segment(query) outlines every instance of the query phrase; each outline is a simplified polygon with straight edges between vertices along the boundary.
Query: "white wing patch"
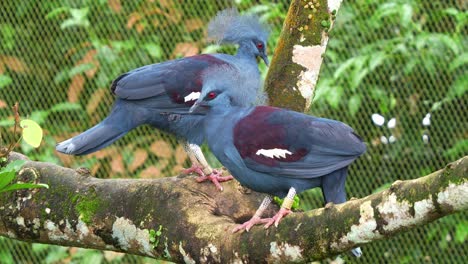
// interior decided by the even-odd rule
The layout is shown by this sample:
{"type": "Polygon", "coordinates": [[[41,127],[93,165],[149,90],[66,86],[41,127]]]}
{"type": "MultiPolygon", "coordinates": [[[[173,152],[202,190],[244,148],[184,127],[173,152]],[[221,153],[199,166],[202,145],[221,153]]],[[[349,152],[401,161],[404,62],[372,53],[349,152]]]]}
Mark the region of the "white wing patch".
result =
{"type": "Polygon", "coordinates": [[[201,93],[199,92],[193,92],[188,95],[184,97],[184,102],[187,102],[197,100],[200,96],[201,93]]]}
{"type": "Polygon", "coordinates": [[[273,158],[286,158],[286,155],[292,155],[293,153],[285,149],[273,148],[275,149],[261,149],[256,152],[256,155],[262,155],[266,157],[273,158]]]}

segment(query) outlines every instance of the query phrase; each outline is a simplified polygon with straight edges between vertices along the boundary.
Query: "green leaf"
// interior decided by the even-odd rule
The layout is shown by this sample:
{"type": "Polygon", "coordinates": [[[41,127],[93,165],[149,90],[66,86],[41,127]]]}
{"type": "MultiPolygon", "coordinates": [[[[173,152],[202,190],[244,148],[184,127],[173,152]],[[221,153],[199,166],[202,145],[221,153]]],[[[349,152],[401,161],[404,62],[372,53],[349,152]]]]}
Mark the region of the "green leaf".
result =
{"type": "Polygon", "coordinates": [[[74,8],[70,9],[70,13],[74,19],[81,20],[85,19],[89,11],[89,9],[87,6],[86,8],[76,9],[74,8]]]}
{"type": "Polygon", "coordinates": [[[455,241],[459,243],[464,243],[465,241],[468,236],[468,221],[462,221],[462,222],[457,224],[456,226],[455,235],[455,241]]]}
{"type": "Polygon", "coordinates": [[[219,52],[219,51],[221,48],[221,46],[216,44],[212,44],[207,46],[202,50],[202,53],[214,53],[219,52]]]}
{"type": "Polygon", "coordinates": [[[103,253],[102,253],[99,251],[86,249],[86,254],[83,255],[80,259],[79,263],[89,263],[98,264],[103,263],[104,257],[103,253]]]}
{"type": "Polygon", "coordinates": [[[16,171],[5,171],[1,173],[0,174],[0,190],[4,189],[5,187],[13,181],[16,175],[16,171]]]}
{"type": "Polygon", "coordinates": [[[64,29],[69,27],[78,26],[88,27],[90,24],[89,20],[86,18],[89,10],[89,8],[76,9],[72,8],[73,9],[70,9],[71,18],[65,20],[61,25],[61,29],[64,29]]]}
{"type": "Polygon", "coordinates": [[[446,157],[450,157],[454,159],[455,159],[458,157],[462,156],[466,153],[468,153],[468,139],[465,139],[457,141],[453,146],[452,146],[447,150],[444,152],[444,156],[446,157]]]}
{"type": "Polygon", "coordinates": [[[70,78],[78,74],[80,74],[92,69],[95,67],[94,64],[90,63],[83,63],[85,64],[80,64],[72,68],[68,73],[68,77],[70,78]]]}
{"type": "Polygon", "coordinates": [[[16,172],[20,170],[21,168],[26,162],[25,160],[15,160],[9,163],[8,163],[6,167],[1,170],[4,171],[14,171],[16,172]]]}
{"type": "Polygon", "coordinates": [[[343,92],[344,92],[342,87],[340,86],[336,86],[327,93],[326,99],[329,104],[334,108],[338,108],[340,102],[342,98],[343,92]]]}
{"type": "Polygon", "coordinates": [[[62,70],[58,73],[56,75],[54,78],[54,83],[57,84],[58,84],[64,81],[69,79],[69,73],[70,69],[68,68],[62,70]]]}
{"type": "Polygon", "coordinates": [[[436,35],[441,42],[446,45],[446,47],[450,48],[454,54],[458,54],[459,53],[459,49],[458,44],[451,36],[442,34],[436,34],[436,35]]]}
{"type": "Polygon", "coordinates": [[[36,243],[34,243],[30,246],[32,246],[32,249],[34,253],[40,253],[50,249],[51,247],[51,245],[36,243]]]}
{"type": "Polygon", "coordinates": [[[0,120],[0,127],[10,127],[14,125],[14,120],[10,119],[2,119],[4,120],[0,120]]]}
{"type": "Polygon", "coordinates": [[[443,9],[444,13],[449,14],[453,16],[455,16],[459,14],[460,12],[455,8],[448,8],[444,10],[443,9]]]}
{"type": "Polygon", "coordinates": [[[8,24],[2,24],[4,25],[0,25],[0,38],[2,41],[2,47],[6,48],[8,50],[13,50],[15,47],[17,37],[17,33],[14,27],[8,24]]]}
{"type": "Polygon", "coordinates": [[[17,190],[24,189],[43,188],[49,189],[48,188],[50,187],[46,184],[42,184],[22,183],[16,183],[11,185],[10,185],[7,187],[0,190],[0,193],[4,192],[17,190]]]}
{"type": "Polygon", "coordinates": [[[39,125],[44,123],[46,119],[49,114],[49,111],[42,110],[40,111],[35,111],[32,113],[31,114],[29,118],[36,121],[39,125]]]}
{"type": "Polygon", "coordinates": [[[13,81],[9,76],[5,75],[0,75],[0,89],[1,89],[11,84],[13,81]]]}
{"type": "Polygon", "coordinates": [[[354,116],[358,111],[360,107],[361,103],[361,96],[358,94],[354,94],[349,100],[348,105],[348,109],[351,115],[354,116]]]}
{"type": "Polygon", "coordinates": [[[144,45],[145,50],[154,58],[158,59],[162,57],[163,55],[163,51],[160,45],[155,44],[151,43],[144,45]]]}
{"type": "Polygon", "coordinates": [[[52,112],[67,111],[78,110],[82,110],[81,104],[75,103],[65,102],[67,103],[62,103],[56,104],[49,110],[52,112]]]}
{"type": "Polygon", "coordinates": [[[465,53],[461,54],[458,56],[450,63],[449,70],[452,71],[460,67],[468,64],[468,54],[466,51],[465,53]]]}
{"type": "Polygon", "coordinates": [[[24,141],[30,145],[36,148],[39,147],[40,144],[42,140],[43,134],[43,132],[40,126],[34,121],[29,119],[24,119],[26,120],[21,120],[20,124],[23,129],[22,134],[24,141]]]}
{"type": "Polygon", "coordinates": [[[60,8],[56,8],[47,14],[45,18],[48,19],[54,18],[58,16],[58,15],[69,11],[69,7],[58,7],[60,8]]]}
{"type": "Polygon", "coordinates": [[[359,70],[361,71],[354,71],[352,76],[351,74],[351,84],[350,88],[354,91],[355,91],[357,87],[361,84],[362,79],[369,73],[369,70],[365,68],[361,69],[359,70]]]}
{"type": "Polygon", "coordinates": [[[134,40],[130,39],[132,40],[118,41],[112,41],[110,42],[112,49],[116,51],[117,52],[119,52],[123,50],[132,50],[137,46],[134,40]]]}
{"type": "MultiPolygon", "coordinates": [[[[14,264],[16,263],[15,260],[10,252],[6,250],[2,250],[1,252],[0,250],[0,259],[1,259],[3,264],[14,264]]],[[[1,243],[5,243],[5,241],[0,241],[1,243]]]]}
{"type": "Polygon", "coordinates": [[[468,78],[465,77],[467,76],[462,76],[453,82],[450,88],[448,95],[449,98],[456,97],[460,97],[465,94],[468,90],[468,78]]]}
{"type": "Polygon", "coordinates": [[[334,73],[333,78],[336,79],[340,78],[346,70],[351,67],[354,63],[354,58],[350,58],[352,59],[349,59],[343,63],[336,69],[334,73]]]}
{"type": "Polygon", "coordinates": [[[413,10],[412,6],[408,4],[403,4],[401,12],[401,24],[405,27],[409,26],[411,23],[412,22],[413,10]]]}
{"type": "Polygon", "coordinates": [[[378,52],[374,54],[369,58],[368,62],[368,66],[370,70],[370,71],[374,71],[373,70],[384,62],[387,56],[386,55],[384,52],[378,52]]]}
{"type": "Polygon", "coordinates": [[[60,261],[62,261],[68,257],[69,257],[68,248],[64,247],[54,247],[53,250],[49,251],[43,261],[46,264],[60,263],[60,261]]]}
{"type": "Polygon", "coordinates": [[[119,57],[115,50],[111,49],[108,45],[101,45],[98,49],[98,55],[97,55],[100,60],[109,64],[111,64],[115,62],[115,61],[119,59],[119,57]]]}
{"type": "Polygon", "coordinates": [[[69,27],[78,26],[88,27],[90,25],[89,21],[85,20],[86,21],[79,21],[75,19],[71,18],[69,19],[68,19],[63,22],[62,23],[60,27],[62,28],[60,29],[65,29],[69,27]]]}

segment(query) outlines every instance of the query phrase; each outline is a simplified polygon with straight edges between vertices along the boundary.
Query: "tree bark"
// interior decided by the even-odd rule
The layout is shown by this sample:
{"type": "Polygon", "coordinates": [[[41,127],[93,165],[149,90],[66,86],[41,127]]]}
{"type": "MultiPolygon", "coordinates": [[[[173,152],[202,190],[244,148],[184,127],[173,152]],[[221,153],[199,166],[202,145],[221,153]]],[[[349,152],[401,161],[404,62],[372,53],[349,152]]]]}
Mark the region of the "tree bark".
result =
{"type": "MultiPolygon", "coordinates": [[[[387,190],[359,199],[306,212],[297,212],[285,218],[279,227],[266,230],[261,227],[254,227],[249,233],[231,234],[231,230],[238,224],[250,218],[264,196],[255,192],[247,192],[234,181],[224,183],[225,192],[219,192],[210,184],[197,184],[193,177],[175,177],[151,180],[135,179],[98,179],[91,177],[85,169],[72,170],[49,163],[28,161],[18,174],[17,181],[34,181],[49,184],[50,189],[23,190],[0,195],[0,235],[26,241],[119,251],[178,262],[195,263],[221,263],[304,262],[320,259],[347,251],[354,247],[392,236],[398,233],[435,220],[446,215],[466,210],[468,206],[468,181],[467,176],[468,160],[467,156],[423,178],[405,181],[397,181],[387,190]]],[[[9,160],[27,158],[13,152],[9,160]]],[[[279,208],[270,208],[269,215],[279,208]]]]}
{"type": "Polygon", "coordinates": [[[328,41],[328,33],[332,28],[336,13],[341,5],[342,0],[313,0],[308,1],[298,0],[293,0],[288,11],[283,27],[265,82],[265,91],[267,92],[270,104],[274,106],[286,108],[301,112],[305,111],[309,108],[313,98],[323,58],[322,57],[326,49],[328,41]]]}

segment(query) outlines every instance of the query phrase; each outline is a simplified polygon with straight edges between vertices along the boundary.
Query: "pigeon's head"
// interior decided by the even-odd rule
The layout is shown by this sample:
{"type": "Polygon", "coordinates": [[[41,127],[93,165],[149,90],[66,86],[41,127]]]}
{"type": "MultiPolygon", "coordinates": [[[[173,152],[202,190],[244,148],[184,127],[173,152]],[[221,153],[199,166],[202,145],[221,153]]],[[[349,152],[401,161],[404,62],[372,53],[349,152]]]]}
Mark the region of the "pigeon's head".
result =
{"type": "Polygon", "coordinates": [[[263,92],[261,90],[261,82],[255,73],[250,73],[246,71],[242,71],[233,66],[215,66],[204,71],[203,76],[203,85],[201,93],[198,99],[189,111],[193,113],[205,113],[213,108],[228,108],[234,106],[251,106],[257,103],[264,98],[263,92]]]}
{"type": "Polygon", "coordinates": [[[230,8],[219,12],[210,22],[208,26],[208,36],[219,44],[224,43],[240,44],[246,46],[253,54],[262,58],[267,65],[269,64],[266,49],[266,45],[269,34],[269,29],[267,25],[261,22],[257,16],[253,15],[240,15],[238,11],[234,8],[230,8]]]}
{"type": "Polygon", "coordinates": [[[269,66],[269,62],[266,50],[266,42],[258,39],[252,39],[250,43],[248,40],[246,44],[250,46],[248,47],[252,50],[256,57],[261,57],[266,65],[269,66]]]}

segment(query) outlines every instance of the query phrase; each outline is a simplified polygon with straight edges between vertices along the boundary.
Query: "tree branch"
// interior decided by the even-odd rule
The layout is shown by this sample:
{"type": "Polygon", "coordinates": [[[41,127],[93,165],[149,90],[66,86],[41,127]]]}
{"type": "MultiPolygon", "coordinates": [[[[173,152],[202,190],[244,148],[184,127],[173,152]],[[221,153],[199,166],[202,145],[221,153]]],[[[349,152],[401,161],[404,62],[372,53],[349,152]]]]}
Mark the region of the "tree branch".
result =
{"type": "Polygon", "coordinates": [[[268,95],[270,105],[291,109],[296,111],[303,112],[309,108],[313,98],[324,54],[329,38],[328,33],[331,29],[335,20],[335,16],[341,4],[342,0],[317,0],[311,1],[293,0],[290,5],[274,55],[265,82],[265,90],[268,95]]]}
{"type": "MultiPolygon", "coordinates": [[[[397,181],[387,190],[359,199],[306,212],[297,212],[287,217],[277,229],[265,230],[261,227],[255,227],[249,233],[230,234],[236,224],[249,219],[263,198],[262,194],[253,192],[247,193],[234,181],[223,184],[225,191],[220,193],[210,184],[197,184],[192,177],[175,177],[151,180],[135,179],[98,179],[91,177],[86,169],[73,170],[46,163],[29,161],[19,173],[18,180],[48,183],[51,189],[22,190],[0,196],[0,235],[26,241],[119,251],[180,262],[214,262],[223,263],[239,261],[254,263],[269,261],[296,261],[303,262],[322,258],[344,252],[356,246],[372,242],[427,223],[449,214],[468,209],[468,181],[467,176],[468,160],[467,156],[423,178],[405,181],[397,181]],[[150,235],[149,229],[158,230],[161,225],[161,235],[150,235]]],[[[9,160],[27,158],[14,152],[9,160]]]]}

